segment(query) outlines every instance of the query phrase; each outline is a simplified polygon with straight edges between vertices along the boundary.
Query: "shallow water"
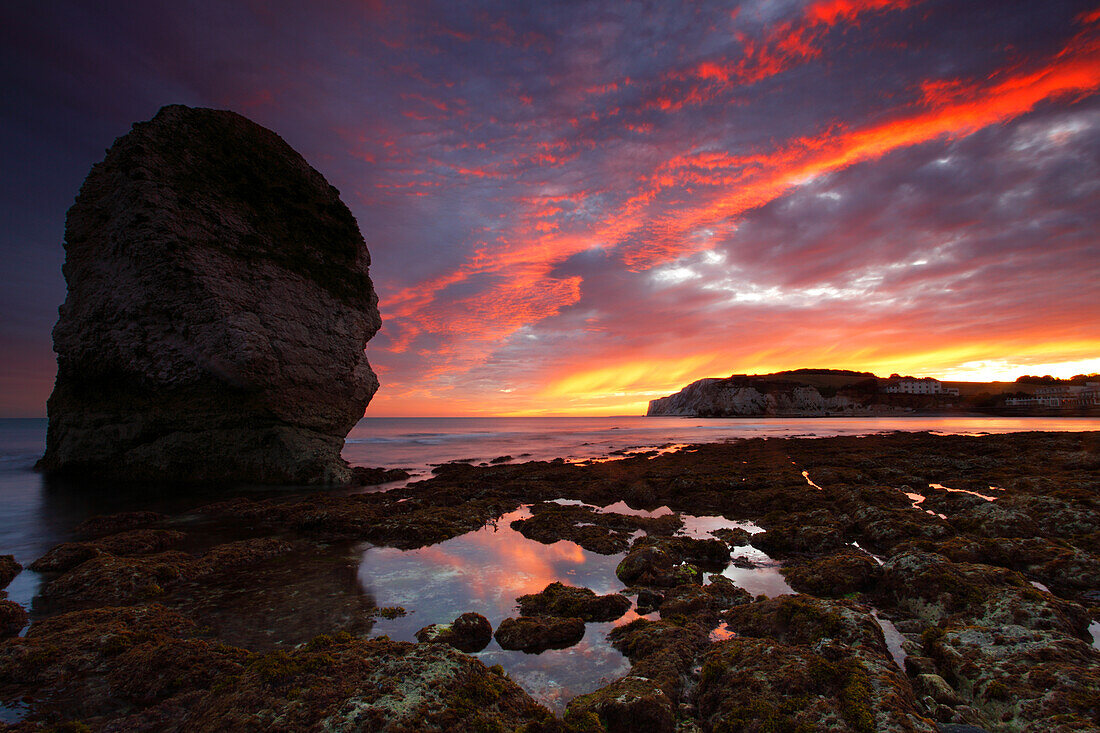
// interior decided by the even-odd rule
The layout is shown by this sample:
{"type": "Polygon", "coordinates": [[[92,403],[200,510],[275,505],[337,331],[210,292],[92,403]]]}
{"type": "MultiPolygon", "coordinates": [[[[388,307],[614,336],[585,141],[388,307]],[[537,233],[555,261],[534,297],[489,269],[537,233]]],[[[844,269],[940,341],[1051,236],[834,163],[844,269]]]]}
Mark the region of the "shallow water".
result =
{"type": "Polygon", "coordinates": [[[956,493],[963,493],[978,497],[990,502],[995,501],[997,497],[986,494],[983,494],[972,490],[951,488],[937,483],[932,483],[928,486],[933,489],[956,493]]]}
{"type": "Polygon", "coordinates": [[[613,451],[667,450],[674,446],[748,438],[860,435],[898,431],[927,431],[946,434],[974,434],[1031,431],[1077,431],[1100,430],[1100,418],[901,417],[865,418],[702,418],[629,416],[623,417],[443,418],[363,418],[350,433],[343,455],[353,464],[411,469],[426,474],[432,465],[465,458],[484,463],[506,455],[518,460],[550,460],[558,457],[575,461],[609,457],[613,451]]]}
{"type": "MultiPolygon", "coordinates": [[[[377,620],[371,635],[415,642],[415,631],[432,623],[449,623],[461,613],[472,611],[484,615],[495,629],[503,619],[519,615],[515,600],[521,595],[538,592],[554,581],[589,588],[601,595],[622,589],[614,570],[624,553],[607,556],[589,552],[572,542],[562,541],[546,545],[530,540],[511,528],[510,522],[531,516],[526,506],[481,529],[429,547],[406,551],[372,546],[364,550],[359,569],[360,583],[380,606],[404,606],[412,611],[405,617],[377,620]]],[[[561,711],[568,698],[594,690],[629,670],[629,662],[605,640],[610,629],[638,617],[632,610],[617,622],[587,624],[585,638],[570,649],[548,651],[535,655],[501,649],[494,639],[477,657],[489,665],[501,664],[512,678],[543,703],[561,711]]]]}
{"type": "MultiPolygon", "coordinates": [[[[589,588],[599,594],[618,592],[624,587],[614,570],[625,554],[599,555],[566,540],[547,545],[528,539],[510,527],[510,522],[532,516],[525,506],[481,529],[429,547],[405,551],[392,548],[366,547],[359,568],[359,578],[364,590],[380,606],[403,606],[413,611],[404,617],[377,620],[371,636],[385,635],[395,640],[414,641],[416,631],[431,623],[448,623],[467,610],[483,614],[495,629],[504,618],[518,615],[516,600],[521,595],[538,592],[554,581],[589,588]]],[[[587,624],[584,640],[569,649],[548,651],[535,655],[501,649],[495,640],[477,656],[488,665],[499,664],[536,699],[560,713],[570,698],[589,692],[626,673],[631,664],[607,642],[607,635],[613,628],[639,617],[633,609],[615,622],[587,624]]],[[[723,573],[754,595],[792,593],[777,570],[779,565],[755,548],[744,547],[735,553],[765,565],[754,569],[734,568],[723,573]]],[[[741,527],[753,534],[763,530],[748,522],[737,522],[718,517],[682,515],[685,527],[681,534],[709,538],[711,530],[741,527]]],[[[616,511],[618,503],[597,511],[616,511]]],[[[564,504],[581,504],[570,500],[558,500],[564,504]]],[[[651,514],[669,513],[661,508],[651,514]]]]}
{"type": "Polygon", "coordinates": [[[889,620],[881,617],[877,609],[872,609],[872,615],[882,631],[887,648],[891,656],[900,669],[905,670],[905,659],[908,656],[904,650],[903,645],[905,638],[889,620]]]}
{"type": "MultiPolygon", "coordinates": [[[[559,457],[578,460],[608,456],[612,451],[757,437],[818,437],[924,430],[942,433],[970,434],[1027,431],[1069,431],[1100,430],[1100,418],[893,417],[889,418],[744,418],[710,419],[630,416],[624,417],[442,418],[363,418],[350,433],[343,455],[354,465],[412,469],[423,477],[433,465],[464,458],[486,461],[509,454],[516,460],[547,460],[559,457]]],[[[0,419],[0,554],[13,554],[24,566],[71,536],[71,528],[90,515],[144,508],[156,501],[167,510],[183,511],[201,502],[201,497],[156,496],[147,491],[125,492],[107,484],[97,491],[45,479],[33,471],[33,464],[44,452],[46,419],[0,419]]],[[[220,498],[252,492],[242,487],[214,487],[209,493],[220,498]]]]}
{"type": "MultiPolygon", "coordinates": [[[[796,592],[787,583],[780,571],[781,563],[770,558],[766,553],[749,545],[733,547],[731,555],[735,560],[739,558],[749,561],[754,567],[739,567],[734,564],[730,565],[720,573],[731,580],[738,586],[749,592],[754,598],[762,595],[771,598],[796,592]]],[[[746,523],[736,523],[742,526],[746,523]]]]}
{"type": "MultiPolygon", "coordinates": [[[[463,458],[482,463],[506,455],[517,461],[562,458],[575,461],[610,458],[613,451],[668,450],[685,444],[762,437],[857,435],[904,430],[973,434],[1039,430],[1054,431],[1100,430],[1100,420],[1088,418],[868,418],[712,419],[623,417],[607,418],[365,418],[351,431],[344,455],[354,465],[411,468],[419,477],[429,473],[432,465],[463,458]]],[[[522,537],[507,525],[517,514],[475,532],[430,547],[406,552],[373,546],[362,550],[358,572],[359,588],[380,606],[403,605],[414,611],[405,618],[378,621],[371,634],[411,640],[416,630],[431,623],[448,622],[464,611],[483,612],[493,624],[512,614],[516,596],[539,591],[555,579],[606,593],[622,588],[613,571],[621,556],[599,556],[567,541],[545,546],[522,537]]],[[[111,484],[90,488],[47,479],[31,470],[44,448],[46,420],[0,420],[0,554],[12,554],[25,566],[57,544],[72,538],[72,528],[89,516],[145,508],[176,514],[208,501],[242,495],[263,496],[280,491],[227,485],[180,495],[156,486],[125,490],[111,484]]],[[[568,697],[594,689],[627,670],[627,661],[605,641],[612,624],[592,624],[581,643],[570,649],[531,655],[501,650],[494,642],[479,656],[488,664],[499,663],[540,700],[558,709],[568,697]]],[[[731,566],[721,573],[752,594],[772,597],[793,592],[779,571],[779,564],[751,546],[736,547],[733,556],[752,563],[750,568],[731,566]]],[[[41,582],[37,574],[24,570],[7,589],[8,597],[31,610],[41,582]]],[[[685,517],[684,535],[706,538],[712,530],[732,526],[760,532],[752,524],[705,517],[685,517]]],[[[653,516],[669,512],[665,506],[652,512],[633,511],[619,501],[605,510],[653,516]]],[[[1089,627],[1100,649],[1100,621],[1089,627]]],[[[19,711],[2,709],[0,720],[20,716],[19,711]]],[[[816,490],[807,475],[807,491],[816,490]]],[[[632,611],[617,624],[634,618],[632,611]]]]}

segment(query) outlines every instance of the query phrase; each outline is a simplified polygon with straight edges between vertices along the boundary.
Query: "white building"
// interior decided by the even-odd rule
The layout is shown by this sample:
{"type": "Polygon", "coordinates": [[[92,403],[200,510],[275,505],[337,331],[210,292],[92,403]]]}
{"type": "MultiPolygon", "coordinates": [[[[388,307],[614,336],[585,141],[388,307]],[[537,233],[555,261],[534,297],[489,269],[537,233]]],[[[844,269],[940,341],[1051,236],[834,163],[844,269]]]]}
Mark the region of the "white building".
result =
{"type": "MultiPolygon", "coordinates": [[[[923,395],[940,394],[944,392],[942,385],[940,381],[930,377],[924,378],[902,378],[890,381],[885,388],[885,393],[898,394],[919,394],[923,395]]],[[[953,393],[957,395],[958,391],[953,389],[953,393]]]]}
{"type": "Polygon", "coordinates": [[[1009,406],[1050,407],[1085,407],[1100,406],[1100,382],[1088,382],[1084,385],[1051,385],[1037,388],[1034,396],[1022,398],[1008,398],[1005,402],[1009,406]]]}

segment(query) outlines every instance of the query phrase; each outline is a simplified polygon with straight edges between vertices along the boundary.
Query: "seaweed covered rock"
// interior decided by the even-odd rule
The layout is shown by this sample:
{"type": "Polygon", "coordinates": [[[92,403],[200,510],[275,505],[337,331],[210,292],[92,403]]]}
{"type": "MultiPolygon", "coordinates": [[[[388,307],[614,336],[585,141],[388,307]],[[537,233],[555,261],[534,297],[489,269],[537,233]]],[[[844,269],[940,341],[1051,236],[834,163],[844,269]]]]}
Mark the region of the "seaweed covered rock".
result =
{"type": "Polygon", "coordinates": [[[675,730],[674,703],[653,681],[643,677],[626,676],[592,693],[576,697],[569,703],[564,721],[578,729],[584,730],[594,716],[608,733],[631,733],[644,730],[648,733],[670,733],[675,730]]]}
{"type": "Polygon", "coordinates": [[[717,622],[717,600],[701,586],[694,584],[684,584],[670,589],[665,595],[659,607],[661,619],[693,618],[712,617],[717,622]]]}
{"type": "Polygon", "coordinates": [[[192,623],[161,606],[128,608],[107,608],[69,613],[35,624],[26,637],[0,644],[0,693],[6,701],[31,695],[62,719],[78,719],[94,730],[109,722],[110,730],[514,730],[528,724],[534,730],[556,728],[554,717],[507,677],[444,645],[357,639],[348,634],[318,637],[290,651],[278,650],[260,654],[203,639],[192,623]]]}
{"type": "Polygon", "coordinates": [[[198,639],[193,623],[176,613],[156,604],[148,606],[123,608],[109,607],[63,614],[35,622],[24,638],[11,640],[0,646],[0,689],[8,700],[30,694],[40,699],[55,699],[66,718],[86,720],[104,716],[116,716],[131,707],[150,705],[191,689],[208,689],[224,675],[240,673],[248,652],[198,639]]]}
{"type": "Polygon", "coordinates": [[[952,683],[960,698],[992,725],[995,721],[1006,730],[1051,731],[1100,731],[1100,714],[1096,702],[1100,697],[1100,652],[1085,642],[1054,631],[1029,629],[1021,626],[989,627],[957,623],[928,629],[923,636],[924,650],[931,655],[941,676],[952,683]]]}
{"type": "Polygon", "coordinates": [[[485,617],[477,613],[470,612],[462,614],[449,624],[433,624],[423,628],[416,632],[415,637],[419,643],[432,642],[448,644],[462,652],[471,653],[479,652],[486,647],[492,638],[492,627],[490,623],[485,617]]]}
{"type": "Polygon", "coordinates": [[[539,653],[546,650],[568,648],[581,640],[585,632],[585,622],[579,618],[534,617],[522,616],[517,618],[507,618],[500,623],[495,634],[495,638],[502,648],[510,650],[519,650],[531,653],[539,653]]]}
{"type": "Polygon", "coordinates": [[[751,595],[724,576],[715,576],[709,584],[702,586],[695,584],[683,584],[670,589],[664,596],[659,606],[661,619],[690,619],[713,626],[717,623],[718,612],[752,600],[751,595]]]}
{"type": "Polygon", "coordinates": [[[172,587],[184,582],[207,578],[235,568],[251,566],[291,552],[293,548],[288,542],[275,538],[255,538],[216,545],[198,558],[176,550],[137,556],[120,556],[98,549],[92,557],[69,569],[43,587],[42,595],[54,602],[82,605],[92,603],[123,605],[157,598],[172,587]]]}
{"type": "Polygon", "coordinates": [[[140,510],[107,515],[95,515],[79,523],[73,530],[75,536],[85,539],[94,539],[109,535],[145,528],[158,527],[164,524],[168,518],[166,514],[145,510],[140,510]]]}
{"type": "Polygon", "coordinates": [[[813,512],[781,513],[773,513],[766,518],[767,532],[752,535],[749,540],[753,546],[772,555],[784,555],[792,553],[826,553],[844,546],[843,527],[832,514],[819,510],[813,512]]]}
{"type": "Polygon", "coordinates": [[[710,534],[727,544],[730,548],[750,545],[751,533],[742,528],[721,528],[716,530],[712,530],[710,534]]]}
{"type": "Polygon", "coordinates": [[[1013,569],[1041,582],[1063,597],[1079,595],[1085,598],[1092,589],[1100,588],[1100,558],[1063,540],[1034,537],[1026,538],[990,538],[957,536],[945,542],[915,542],[898,550],[914,549],[937,553],[955,562],[990,564],[1013,569]]]}
{"type": "Polygon", "coordinates": [[[645,517],[596,510],[589,506],[562,505],[551,501],[531,505],[532,517],[511,522],[511,526],[526,537],[545,544],[550,544],[562,540],[571,540],[587,550],[601,554],[614,554],[626,550],[634,533],[640,530],[652,535],[668,535],[682,527],[682,520],[678,514],[668,514],[657,517],[645,517]]]}
{"type": "Polygon", "coordinates": [[[372,486],[405,479],[410,477],[411,473],[404,469],[391,469],[355,466],[351,468],[351,481],[352,485],[372,486]]]}
{"type": "Polygon", "coordinates": [[[665,620],[655,621],[639,618],[612,630],[607,639],[633,663],[629,675],[651,680],[672,700],[680,700],[682,694],[690,685],[691,673],[698,657],[709,645],[708,633],[710,627],[690,622],[678,623],[665,620]]]}
{"type": "Polygon", "coordinates": [[[28,615],[21,605],[9,600],[0,600],[0,639],[18,634],[23,627],[27,624],[28,615]]]}
{"type": "Polygon", "coordinates": [[[590,589],[567,586],[559,582],[550,583],[542,592],[522,596],[517,599],[521,614],[525,616],[539,616],[576,617],[588,621],[612,621],[621,617],[630,607],[630,600],[620,594],[610,594],[599,596],[590,589]]]}
{"type": "Polygon", "coordinates": [[[908,681],[890,657],[879,626],[867,610],[851,602],[826,601],[805,596],[786,596],[736,607],[725,615],[728,626],[739,637],[715,643],[704,657],[695,701],[704,727],[716,727],[719,722],[730,730],[831,730],[873,733],[880,731],[936,732],[936,724],[921,715],[908,681]]]}
{"type": "Polygon", "coordinates": [[[1100,653],[1085,640],[1090,619],[1084,608],[1032,586],[1016,571],[977,563],[952,562],[940,554],[911,549],[892,557],[885,565],[886,586],[893,592],[898,607],[927,624],[921,639],[924,653],[934,661],[935,671],[957,690],[960,698],[984,720],[994,721],[1010,730],[1078,731],[1100,729],[1100,711],[1094,702],[1100,698],[1100,653]]]}
{"type": "Polygon", "coordinates": [[[289,554],[294,548],[290,542],[274,537],[261,537],[234,541],[216,545],[205,552],[195,563],[189,574],[191,578],[201,577],[221,573],[232,569],[252,566],[274,558],[289,554]]]}
{"type": "Polygon", "coordinates": [[[47,471],[127,480],[218,481],[306,484],[347,482],[352,474],[340,456],[345,437],[379,386],[362,349],[381,325],[369,272],[369,256],[356,222],[334,188],[278,135],[232,112],[173,105],[117,140],[103,161],[93,167],[67,217],[65,242],[68,295],[53,333],[59,373],[48,406],[47,450],[39,465],[47,471]]]}
{"type": "Polygon", "coordinates": [[[945,521],[924,512],[908,509],[885,509],[875,506],[866,506],[854,513],[855,526],[854,530],[858,537],[861,545],[890,553],[897,545],[909,540],[939,540],[948,538],[955,533],[951,526],[945,521]]]}
{"type": "Polygon", "coordinates": [[[818,596],[837,597],[870,589],[881,575],[881,569],[871,556],[854,548],[846,547],[825,556],[788,564],[781,571],[793,589],[818,596]]]}
{"type": "Polygon", "coordinates": [[[823,730],[865,733],[891,732],[936,733],[938,727],[917,713],[911,692],[899,674],[890,675],[870,667],[856,656],[823,654],[809,647],[789,645],[762,639],[732,639],[716,643],[704,657],[696,699],[700,719],[707,730],[823,730]]]}
{"type": "Polygon", "coordinates": [[[29,566],[35,572],[64,572],[77,566],[102,552],[120,556],[133,556],[150,554],[166,550],[185,537],[184,533],[175,530],[155,529],[138,529],[107,536],[96,541],[68,542],[56,546],[29,566]]]}
{"type": "Polygon", "coordinates": [[[753,601],[750,593],[737,585],[727,577],[719,575],[712,575],[709,582],[704,586],[704,590],[714,599],[716,607],[723,609],[753,601]]]}
{"type": "Polygon", "coordinates": [[[1028,515],[1000,502],[985,501],[979,498],[972,507],[951,518],[952,525],[979,536],[992,537],[1032,537],[1038,534],[1038,528],[1028,515]]]}
{"type": "Polygon", "coordinates": [[[698,583],[702,581],[702,572],[696,567],[688,563],[678,563],[670,553],[660,547],[642,544],[634,547],[618,565],[616,569],[616,576],[627,585],[671,587],[687,583],[698,583]]]}
{"type": "Polygon", "coordinates": [[[669,538],[658,538],[651,541],[656,545],[662,547],[679,561],[693,564],[704,570],[711,572],[719,572],[728,566],[730,562],[730,554],[729,547],[724,541],[717,539],[703,539],[677,536],[669,538]]]}
{"type": "Polygon", "coordinates": [[[193,569],[194,559],[186,553],[170,551],[141,557],[120,557],[107,553],[100,553],[73,568],[45,585],[41,595],[53,602],[72,604],[128,604],[158,597],[193,569]]]}
{"type": "Polygon", "coordinates": [[[4,555],[0,557],[0,589],[4,588],[22,571],[22,566],[15,560],[13,555],[4,555]]]}
{"type": "Polygon", "coordinates": [[[947,622],[956,622],[993,628],[1016,625],[1036,630],[1051,630],[1080,638],[1087,638],[1088,615],[1083,607],[1035,588],[1018,573],[1008,569],[977,563],[955,563],[938,554],[913,550],[893,556],[885,565],[885,586],[893,592],[899,607],[929,624],[938,625],[947,622]]]}

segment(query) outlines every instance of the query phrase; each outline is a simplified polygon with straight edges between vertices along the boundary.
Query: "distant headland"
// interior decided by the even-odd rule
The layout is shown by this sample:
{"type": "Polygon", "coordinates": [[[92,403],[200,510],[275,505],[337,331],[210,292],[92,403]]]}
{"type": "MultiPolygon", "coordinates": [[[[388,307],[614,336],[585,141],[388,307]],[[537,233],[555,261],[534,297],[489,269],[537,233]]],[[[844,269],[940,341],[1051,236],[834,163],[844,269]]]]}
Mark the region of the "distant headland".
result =
{"type": "Polygon", "coordinates": [[[706,378],[693,382],[674,394],[650,401],[647,416],[732,417],[769,416],[878,416],[903,414],[968,413],[1011,416],[1100,415],[1100,374],[1078,375],[1069,379],[1023,375],[1013,382],[982,382],[944,381],[931,377],[915,377],[893,374],[884,378],[869,372],[834,369],[810,369],[806,368],[760,375],[735,374],[725,378],[706,378]]]}

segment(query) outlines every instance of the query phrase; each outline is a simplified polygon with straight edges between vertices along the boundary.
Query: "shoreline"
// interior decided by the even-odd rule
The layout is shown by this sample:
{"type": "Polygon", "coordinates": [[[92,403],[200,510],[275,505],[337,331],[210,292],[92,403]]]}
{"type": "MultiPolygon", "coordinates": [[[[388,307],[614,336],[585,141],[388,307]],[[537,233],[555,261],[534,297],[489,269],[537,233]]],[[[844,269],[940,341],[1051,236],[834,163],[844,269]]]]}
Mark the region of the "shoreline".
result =
{"type": "MultiPolygon", "coordinates": [[[[1100,431],[1014,433],[978,436],[899,432],[859,437],[757,438],[689,445],[680,451],[579,464],[559,460],[479,466],[445,462],[430,478],[388,491],[365,493],[325,490],[259,499],[228,498],[171,515],[126,514],[100,520],[57,550],[34,608],[30,635],[0,642],[0,704],[33,697],[25,725],[76,718],[72,700],[60,695],[63,669],[83,659],[75,684],[90,696],[81,719],[93,729],[160,720],[171,711],[193,726],[225,724],[243,715],[286,716],[306,726],[345,714],[353,696],[360,712],[427,728],[492,722],[541,730],[580,730],[583,721],[606,720],[628,685],[648,726],[711,721],[745,714],[761,701],[793,723],[836,719],[881,730],[934,730],[936,722],[992,725],[1006,714],[1023,725],[1061,716],[1083,729],[1096,723],[1070,688],[1037,686],[1006,665],[1018,637],[1042,648],[1045,660],[1028,663],[1056,679],[1074,677],[1079,690],[1100,692],[1100,652],[1090,644],[1090,625],[1099,621],[1100,431]],[[619,565],[603,585],[628,597],[635,620],[599,633],[630,662],[629,674],[573,700],[557,718],[510,679],[507,665],[498,673],[443,644],[371,639],[371,628],[387,624],[355,583],[358,543],[394,558],[456,542],[524,506],[530,517],[513,521],[515,549],[527,541],[549,548],[563,541],[619,565]],[[394,708],[384,695],[362,697],[368,677],[354,660],[386,658],[426,685],[425,670],[454,666],[455,677],[433,678],[431,695],[414,712],[394,708]],[[718,578],[737,561],[760,571],[767,557],[799,595],[752,600],[718,578]],[[674,528],[678,519],[646,520],[665,506],[669,516],[711,516],[752,523],[763,532],[725,531],[691,540],[674,528]],[[154,662],[171,672],[185,647],[202,675],[173,688],[149,688],[154,662]],[[796,670],[831,664],[832,679],[868,681],[867,696],[856,701],[830,682],[806,680],[796,670]],[[138,697],[102,698],[102,681],[127,678],[141,690],[138,697]],[[782,707],[782,700],[812,693],[820,703],[801,712],[782,707]],[[883,632],[900,633],[903,669],[886,646],[883,632]],[[768,681],[749,698],[737,681],[745,673],[768,681]],[[29,676],[25,661],[49,647],[59,650],[29,676]],[[353,679],[356,693],[342,698],[323,691],[353,679]],[[123,655],[92,640],[124,637],[123,655]],[[662,575],[680,566],[699,568],[699,577],[662,575]],[[970,644],[979,628],[1006,638],[970,644]],[[275,628],[274,636],[248,637],[247,627],[275,628]],[[302,690],[293,711],[282,697],[292,688],[302,690]],[[278,623],[295,633],[280,643],[278,623]],[[782,619],[802,617],[797,633],[782,619]],[[834,657],[814,651],[824,641],[834,657]]],[[[441,623],[478,608],[437,609],[432,619],[412,603],[405,610],[417,624],[441,623]]]]}
{"type": "Polygon", "coordinates": [[[794,413],[780,413],[753,415],[647,415],[643,417],[699,419],[756,419],[819,418],[848,418],[859,419],[952,417],[965,418],[994,417],[1025,418],[1100,418],[1100,408],[1075,408],[1071,410],[1029,410],[1021,408],[971,408],[966,410],[932,410],[910,409],[885,410],[876,412],[864,411],[849,411],[827,412],[823,414],[794,413]]]}

